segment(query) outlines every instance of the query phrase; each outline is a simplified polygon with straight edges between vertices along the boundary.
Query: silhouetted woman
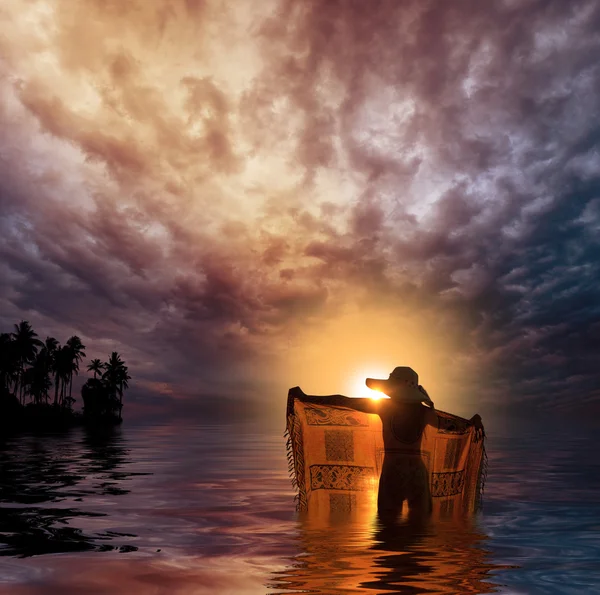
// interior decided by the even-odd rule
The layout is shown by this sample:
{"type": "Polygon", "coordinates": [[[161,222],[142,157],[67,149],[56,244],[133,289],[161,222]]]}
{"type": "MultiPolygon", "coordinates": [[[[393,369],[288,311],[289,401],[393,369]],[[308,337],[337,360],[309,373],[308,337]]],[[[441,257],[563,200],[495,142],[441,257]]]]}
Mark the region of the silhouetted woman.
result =
{"type": "MultiPolygon", "coordinates": [[[[437,416],[433,403],[424,388],[419,385],[417,373],[409,367],[396,367],[386,380],[366,378],[366,385],[387,395],[389,399],[350,398],[340,395],[334,395],[327,397],[303,397],[304,401],[347,407],[366,413],[378,414],[382,422],[384,456],[378,494],[378,513],[381,520],[386,523],[395,521],[401,513],[404,501],[408,504],[409,516],[414,518],[428,515],[432,508],[428,471],[422,456],[421,441],[425,429],[428,424],[437,427],[437,416]]],[[[470,421],[476,428],[478,437],[484,434],[480,416],[476,415],[470,421]]]]}

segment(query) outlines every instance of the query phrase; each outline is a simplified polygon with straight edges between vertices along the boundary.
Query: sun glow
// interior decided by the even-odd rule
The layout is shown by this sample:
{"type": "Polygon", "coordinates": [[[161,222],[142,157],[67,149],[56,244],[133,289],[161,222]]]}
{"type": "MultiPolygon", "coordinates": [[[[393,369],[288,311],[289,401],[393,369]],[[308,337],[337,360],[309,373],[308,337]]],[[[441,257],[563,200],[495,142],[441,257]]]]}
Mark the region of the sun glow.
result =
{"type": "Polygon", "coordinates": [[[281,366],[281,372],[290,385],[297,384],[308,394],[321,395],[341,394],[351,397],[379,399],[387,397],[381,393],[370,389],[365,384],[366,377],[386,379],[396,366],[409,366],[418,373],[420,383],[424,385],[434,401],[441,409],[456,410],[461,406],[461,373],[470,374],[469,370],[458,365],[456,354],[460,349],[458,322],[445,333],[430,332],[442,317],[433,311],[412,308],[406,310],[399,306],[389,307],[382,305],[357,305],[351,302],[341,307],[336,316],[300,330],[286,353],[286,364],[281,366]],[[450,368],[454,371],[452,376],[440,372],[450,368]]]}
{"type": "Polygon", "coordinates": [[[350,396],[354,397],[369,398],[376,400],[388,397],[378,390],[373,390],[366,386],[365,382],[366,378],[379,378],[383,379],[389,377],[389,372],[385,372],[378,368],[368,368],[361,371],[355,375],[352,380],[352,391],[350,396]]]}

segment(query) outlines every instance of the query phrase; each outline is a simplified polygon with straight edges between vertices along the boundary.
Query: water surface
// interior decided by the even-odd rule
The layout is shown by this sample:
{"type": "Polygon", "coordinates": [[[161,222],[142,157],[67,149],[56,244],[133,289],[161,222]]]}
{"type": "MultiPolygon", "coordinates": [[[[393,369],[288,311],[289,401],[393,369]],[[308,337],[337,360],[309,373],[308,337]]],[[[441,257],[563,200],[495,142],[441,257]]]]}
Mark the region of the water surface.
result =
{"type": "Polygon", "coordinates": [[[172,594],[361,593],[472,593],[565,594],[600,593],[600,466],[590,445],[593,432],[547,424],[525,428],[508,422],[489,429],[488,448],[490,467],[482,513],[460,522],[401,523],[393,531],[379,526],[369,502],[357,513],[325,520],[296,514],[281,431],[258,431],[254,425],[127,425],[110,432],[92,433],[80,428],[62,434],[6,436],[0,443],[0,595],[91,593],[172,594]]]}

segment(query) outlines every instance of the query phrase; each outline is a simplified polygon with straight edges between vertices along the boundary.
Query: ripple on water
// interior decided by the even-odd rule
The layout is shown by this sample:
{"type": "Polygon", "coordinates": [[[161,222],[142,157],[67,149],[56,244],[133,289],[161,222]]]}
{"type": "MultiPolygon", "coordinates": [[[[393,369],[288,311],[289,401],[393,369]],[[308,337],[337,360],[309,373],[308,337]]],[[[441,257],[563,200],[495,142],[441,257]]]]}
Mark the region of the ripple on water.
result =
{"type": "Polygon", "coordinates": [[[131,426],[98,435],[79,429],[51,436],[18,436],[0,444],[0,593],[15,595],[94,592],[155,593],[323,593],[467,593],[586,594],[600,593],[600,511],[597,494],[600,489],[600,467],[582,434],[562,435],[558,444],[552,432],[489,435],[490,470],[483,513],[461,523],[440,522],[417,525],[403,522],[392,530],[378,525],[371,507],[351,517],[328,518],[325,523],[295,512],[282,437],[239,426],[188,426],[131,426]]]}

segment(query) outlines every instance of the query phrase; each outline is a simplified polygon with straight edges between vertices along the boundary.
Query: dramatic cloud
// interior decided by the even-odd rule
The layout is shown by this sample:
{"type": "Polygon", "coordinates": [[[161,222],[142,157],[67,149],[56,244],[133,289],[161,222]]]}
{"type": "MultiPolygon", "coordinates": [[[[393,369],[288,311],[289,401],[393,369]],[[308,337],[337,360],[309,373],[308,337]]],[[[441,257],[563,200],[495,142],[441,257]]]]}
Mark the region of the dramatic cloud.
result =
{"type": "Polygon", "coordinates": [[[87,2],[23,0],[1,7],[0,82],[0,322],[5,329],[22,318],[62,339],[77,331],[93,358],[117,348],[131,366],[137,390],[168,400],[263,396],[283,399],[286,386],[298,383],[311,392],[350,391],[350,376],[403,363],[415,366],[444,407],[471,409],[481,403],[592,401],[600,396],[597,355],[600,344],[600,181],[599,128],[595,116],[600,97],[598,64],[600,9],[593,1],[536,0],[477,2],[319,0],[223,3],[219,1],[87,2]]]}

